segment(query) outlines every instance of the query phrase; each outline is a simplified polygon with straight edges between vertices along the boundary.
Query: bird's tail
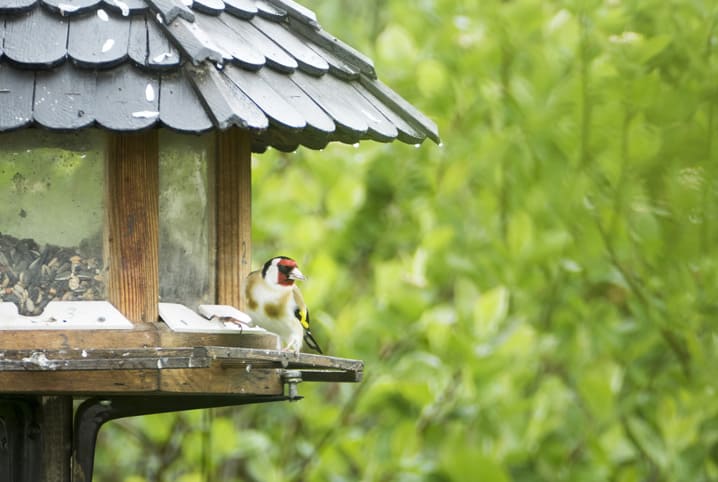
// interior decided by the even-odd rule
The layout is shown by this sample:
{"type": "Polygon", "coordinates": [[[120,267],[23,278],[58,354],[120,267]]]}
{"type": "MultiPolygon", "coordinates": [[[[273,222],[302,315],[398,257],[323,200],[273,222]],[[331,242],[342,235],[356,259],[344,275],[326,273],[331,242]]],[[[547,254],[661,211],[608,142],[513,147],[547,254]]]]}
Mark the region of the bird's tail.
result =
{"type": "Polygon", "coordinates": [[[314,338],[310,330],[309,331],[308,329],[304,331],[304,341],[308,347],[317,352],[320,354],[324,354],[323,353],[317,342],[314,338]]]}

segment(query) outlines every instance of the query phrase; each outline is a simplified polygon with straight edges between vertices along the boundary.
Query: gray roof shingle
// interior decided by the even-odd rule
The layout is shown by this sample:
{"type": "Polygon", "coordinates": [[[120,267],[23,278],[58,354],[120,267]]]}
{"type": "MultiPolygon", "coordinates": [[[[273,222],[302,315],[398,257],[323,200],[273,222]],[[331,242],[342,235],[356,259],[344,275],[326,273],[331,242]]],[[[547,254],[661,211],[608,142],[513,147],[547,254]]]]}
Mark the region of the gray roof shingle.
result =
{"type": "Polygon", "coordinates": [[[270,146],[291,151],[301,144],[316,149],[332,141],[354,143],[365,138],[387,143],[395,139],[415,145],[427,138],[439,143],[437,125],[377,79],[372,61],[322,29],[312,11],[290,0],[0,0],[0,132],[37,125],[56,130],[73,130],[95,126],[117,131],[134,131],[159,125],[183,132],[199,133],[215,128],[235,126],[253,131],[256,151],[270,146]]]}

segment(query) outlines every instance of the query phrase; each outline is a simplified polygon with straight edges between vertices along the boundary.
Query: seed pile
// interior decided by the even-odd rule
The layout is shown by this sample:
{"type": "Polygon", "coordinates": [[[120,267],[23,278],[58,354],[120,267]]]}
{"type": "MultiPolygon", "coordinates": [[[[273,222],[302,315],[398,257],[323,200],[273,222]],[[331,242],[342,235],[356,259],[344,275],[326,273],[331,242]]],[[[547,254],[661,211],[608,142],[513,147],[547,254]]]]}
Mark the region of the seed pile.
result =
{"type": "Polygon", "coordinates": [[[47,304],[53,300],[71,301],[104,299],[105,295],[102,261],[96,257],[84,257],[80,249],[54,246],[49,244],[40,247],[33,239],[20,239],[0,233],[0,301],[16,303],[20,314],[29,316],[41,314],[47,304]]]}

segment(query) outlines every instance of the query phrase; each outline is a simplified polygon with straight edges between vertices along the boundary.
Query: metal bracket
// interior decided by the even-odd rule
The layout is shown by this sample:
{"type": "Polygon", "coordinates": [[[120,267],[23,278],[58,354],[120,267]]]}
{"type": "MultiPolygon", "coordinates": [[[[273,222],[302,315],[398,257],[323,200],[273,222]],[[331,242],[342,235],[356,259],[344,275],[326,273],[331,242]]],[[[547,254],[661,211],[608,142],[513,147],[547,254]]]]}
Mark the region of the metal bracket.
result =
{"type": "Polygon", "coordinates": [[[194,396],[123,396],[95,397],[84,401],[76,410],[73,449],[73,481],[88,482],[92,480],[95,448],[98,433],[102,425],[109,421],[121,418],[136,416],[187,410],[233,406],[248,404],[292,400],[284,395],[252,396],[219,396],[198,395],[194,396]]]}

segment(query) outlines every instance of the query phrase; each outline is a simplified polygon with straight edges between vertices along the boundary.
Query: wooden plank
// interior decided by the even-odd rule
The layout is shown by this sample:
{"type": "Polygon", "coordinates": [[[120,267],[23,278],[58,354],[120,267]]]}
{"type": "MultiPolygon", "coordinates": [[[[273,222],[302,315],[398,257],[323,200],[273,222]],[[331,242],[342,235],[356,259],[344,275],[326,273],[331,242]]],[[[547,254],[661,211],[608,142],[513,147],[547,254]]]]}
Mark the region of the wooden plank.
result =
{"type": "Polygon", "coordinates": [[[288,351],[270,350],[262,350],[246,348],[220,347],[211,347],[206,348],[211,358],[221,361],[251,364],[259,366],[263,363],[269,366],[293,369],[304,368],[326,369],[346,371],[363,371],[364,363],[360,360],[348,359],[308,353],[297,353],[288,351]]]}
{"type": "Polygon", "coordinates": [[[241,66],[255,71],[265,65],[265,56],[255,48],[241,36],[231,29],[217,17],[197,13],[196,18],[196,22],[205,31],[212,32],[213,38],[222,44],[223,49],[235,59],[241,66]]]}
{"type": "Polygon", "coordinates": [[[224,0],[225,6],[225,10],[236,17],[242,19],[251,19],[258,11],[254,1],[250,0],[224,0]]]}
{"type": "Polygon", "coordinates": [[[128,57],[128,53],[131,22],[113,13],[106,13],[102,15],[89,15],[72,18],[67,49],[68,53],[77,64],[91,68],[105,68],[119,64],[128,57]]]}
{"type": "Polygon", "coordinates": [[[106,254],[104,259],[108,260],[109,269],[107,288],[108,299],[132,322],[154,322],[158,320],[159,274],[159,218],[158,141],[157,130],[137,133],[109,135],[107,151],[107,194],[106,209],[107,217],[106,254]]]}
{"type": "Polygon", "coordinates": [[[223,0],[194,0],[193,2],[192,9],[198,12],[201,12],[212,15],[218,15],[224,11],[225,6],[223,0]]]}
{"type": "Polygon", "coordinates": [[[163,370],[159,373],[160,382],[159,387],[163,393],[223,394],[260,395],[279,395],[283,393],[283,383],[277,370],[269,369],[237,367],[226,368],[216,365],[208,369],[185,369],[163,370]]]}
{"type": "Polygon", "coordinates": [[[441,141],[436,124],[408,102],[380,81],[361,76],[360,79],[362,85],[373,95],[379,100],[390,108],[412,126],[424,133],[438,145],[441,141]]]}
{"type": "Polygon", "coordinates": [[[295,109],[278,93],[267,84],[257,73],[248,71],[232,65],[227,65],[224,70],[225,75],[257,105],[267,116],[273,124],[285,129],[292,130],[301,130],[307,125],[303,115],[295,109]]]}
{"type": "Polygon", "coordinates": [[[249,22],[236,18],[230,15],[222,15],[220,18],[224,23],[250,45],[265,57],[267,65],[281,72],[291,73],[298,68],[298,64],[296,60],[288,54],[278,45],[262,33],[249,22]]]}
{"type": "Polygon", "coordinates": [[[216,271],[217,303],[230,305],[244,310],[244,301],[241,291],[244,281],[251,271],[251,139],[248,132],[234,128],[216,133],[215,162],[216,230],[216,271]]]}
{"type": "Polygon", "coordinates": [[[113,69],[97,72],[97,97],[104,100],[96,105],[96,120],[102,126],[115,131],[136,131],[153,125],[157,122],[159,115],[159,74],[150,72],[141,71],[127,63],[113,69]]]}
{"type": "Polygon", "coordinates": [[[102,4],[110,10],[125,17],[148,11],[148,4],[143,0],[102,0],[102,4]]]}
{"type": "Polygon", "coordinates": [[[34,79],[34,72],[18,70],[13,68],[6,64],[0,64],[0,131],[15,129],[29,124],[32,120],[32,110],[34,79]]]}
{"type": "Polygon", "coordinates": [[[168,25],[162,24],[161,26],[175,41],[175,43],[184,54],[188,56],[190,60],[193,64],[198,65],[207,60],[219,63],[224,62],[224,50],[213,41],[210,35],[199,27],[194,21],[190,22],[182,18],[180,18],[168,25]]]}
{"type": "Polygon", "coordinates": [[[257,7],[258,11],[258,15],[263,17],[274,21],[279,22],[283,21],[287,17],[287,12],[281,8],[275,5],[273,5],[262,0],[256,0],[255,3],[257,7]]]}
{"type": "MultiPolygon", "coordinates": [[[[88,330],[71,330],[67,331],[53,330],[38,330],[32,331],[32,337],[26,330],[16,331],[3,331],[0,340],[0,350],[31,350],[40,347],[48,350],[59,349],[108,349],[124,347],[160,346],[160,335],[156,329],[157,324],[135,324],[135,328],[131,330],[104,330],[100,331],[88,330]]],[[[161,344],[166,347],[170,344],[161,344]]]]}
{"type": "Polygon", "coordinates": [[[128,44],[128,54],[131,60],[139,66],[146,66],[148,55],[148,46],[146,16],[144,15],[133,15],[130,20],[130,26],[128,44]]]}
{"type": "Polygon", "coordinates": [[[258,16],[251,19],[250,23],[256,28],[279,45],[295,59],[300,69],[314,76],[321,76],[329,70],[329,63],[310,49],[302,39],[281,24],[268,21],[258,16]]]}
{"type": "Polygon", "coordinates": [[[65,349],[55,350],[39,349],[23,350],[5,350],[0,355],[0,371],[54,371],[58,372],[65,371],[126,370],[149,369],[206,368],[210,366],[210,361],[207,350],[200,348],[190,348],[186,347],[174,348],[154,347],[156,348],[127,348],[104,350],[94,348],[69,350],[65,349]]]}
{"type": "Polygon", "coordinates": [[[292,0],[266,0],[266,2],[282,10],[286,11],[288,16],[293,19],[300,21],[316,29],[320,28],[315,12],[292,0]]]}
{"type": "Polygon", "coordinates": [[[199,100],[197,95],[183,71],[163,74],[161,78],[160,97],[161,101],[160,112],[160,121],[168,127],[181,131],[198,133],[211,129],[213,124],[207,113],[199,100]]]}
{"type": "Polygon", "coordinates": [[[398,132],[397,139],[405,143],[412,144],[420,144],[427,136],[420,132],[380,101],[360,83],[353,82],[352,87],[379,111],[395,126],[398,132]]]}
{"type": "Polygon", "coordinates": [[[277,341],[277,336],[271,333],[261,334],[254,333],[244,334],[221,334],[199,333],[179,333],[168,330],[160,332],[160,344],[165,347],[176,346],[191,346],[195,347],[202,346],[221,346],[238,347],[275,350],[278,346],[277,341]]]}
{"type": "Polygon", "coordinates": [[[147,29],[147,47],[148,51],[146,64],[153,69],[172,69],[179,66],[182,60],[178,50],[172,43],[170,39],[154,21],[149,18],[146,25],[147,29]]]}
{"type": "Polygon", "coordinates": [[[312,43],[318,45],[331,52],[337,57],[350,65],[355,67],[370,78],[377,78],[374,64],[370,58],[329,33],[321,28],[317,29],[310,25],[304,22],[294,20],[290,18],[290,28],[294,31],[304,36],[312,43]]]}
{"type": "MultiPolygon", "coordinates": [[[[37,4],[36,0],[0,0],[0,10],[4,13],[17,13],[21,12],[26,11],[33,8],[37,4]]],[[[2,38],[1,31],[2,33],[2,28],[0,25],[0,38],[2,38]]],[[[2,50],[0,47],[0,52],[2,50]]]]}
{"type": "Polygon", "coordinates": [[[199,93],[204,104],[212,115],[217,126],[221,129],[225,129],[231,126],[256,130],[265,130],[268,126],[268,120],[264,113],[242,92],[225,76],[212,65],[206,65],[202,68],[186,68],[192,82],[199,93]]]}
{"type": "Polygon", "coordinates": [[[42,4],[47,7],[50,11],[58,13],[63,16],[75,15],[84,13],[94,8],[101,0],[41,0],[42,4]]]}
{"type": "Polygon", "coordinates": [[[343,80],[355,80],[359,78],[360,70],[353,66],[325,48],[315,44],[308,43],[307,46],[312,49],[315,53],[323,58],[329,65],[329,73],[343,80]]]}
{"type": "Polygon", "coordinates": [[[18,15],[7,16],[5,22],[4,55],[16,62],[28,68],[45,68],[54,66],[62,62],[66,56],[66,48],[68,33],[68,20],[52,14],[41,8],[36,8],[28,12],[18,15]],[[42,38],[43,42],[37,42],[38,38],[42,38]]]}
{"type": "Polygon", "coordinates": [[[344,97],[338,92],[329,89],[325,78],[318,79],[308,75],[301,71],[297,71],[291,76],[292,80],[324,110],[328,114],[332,117],[337,126],[338,130],[343,134],[353,138],[355,142],[362,138],[369,128],[366,118],[356,111],[354,106],[344,97]]]}
{"type": "Polygon", "coordinates": [[[360,84],[357,82],[345,82],[338,79],[331,75],[327,75],[321,79],[325,89],[330,91],[347,100],[354,110],[366,120],[368,127],[367,135],[370,139],[381,142],[390,142],[397,138],[398,132],[396,127],[377,109],[352,86],[360,84]]]}
{"type": "Polygon", "coordinates": [[[328,138],[329,135],[335,132],[336,127],[332,118],[328,115],[302,90],[293,82],[289,76],[276,72],[270,69],[263,69],[259,71],[259,77],[275,91],[281,95],[287,103],[291,105],[296,111],[301,113],[304,118],[306,123],[305,132],[308,137],[313,137],[328,138]]]}
{"type": "Polygon", "coordinates": [[[71,395],[94,394],[155,392],[159,388],[157,370],[140,370],[104,371],[100,370],[89,372],[84,371],[78,372],[69,371],[57,372],[46,371],[24,372],[0,372],[0,385],[3,393],[29,394],[40,393],[47,395],[55,395],[66,394],[71,395]]]}
{"type": "Polygon", "coordinates": [[[36,75],[36,83],[34,101],[34,116],[37,123],[52,129],[77,129],[91,125],[95,121],[96,83],[96,73],[92,71],[77,69],[71,63],[66,63],[52,71],[38,71],[36,75]]]}
{"type": "Polygon", "coordinates": [[[190,8],[181,0],[147,0],[153,10],[160,13],[163,19],[165,24],[170,25],[179,17],[187,21],[192,22],[194,21],[194,15],[190,8]]]}

